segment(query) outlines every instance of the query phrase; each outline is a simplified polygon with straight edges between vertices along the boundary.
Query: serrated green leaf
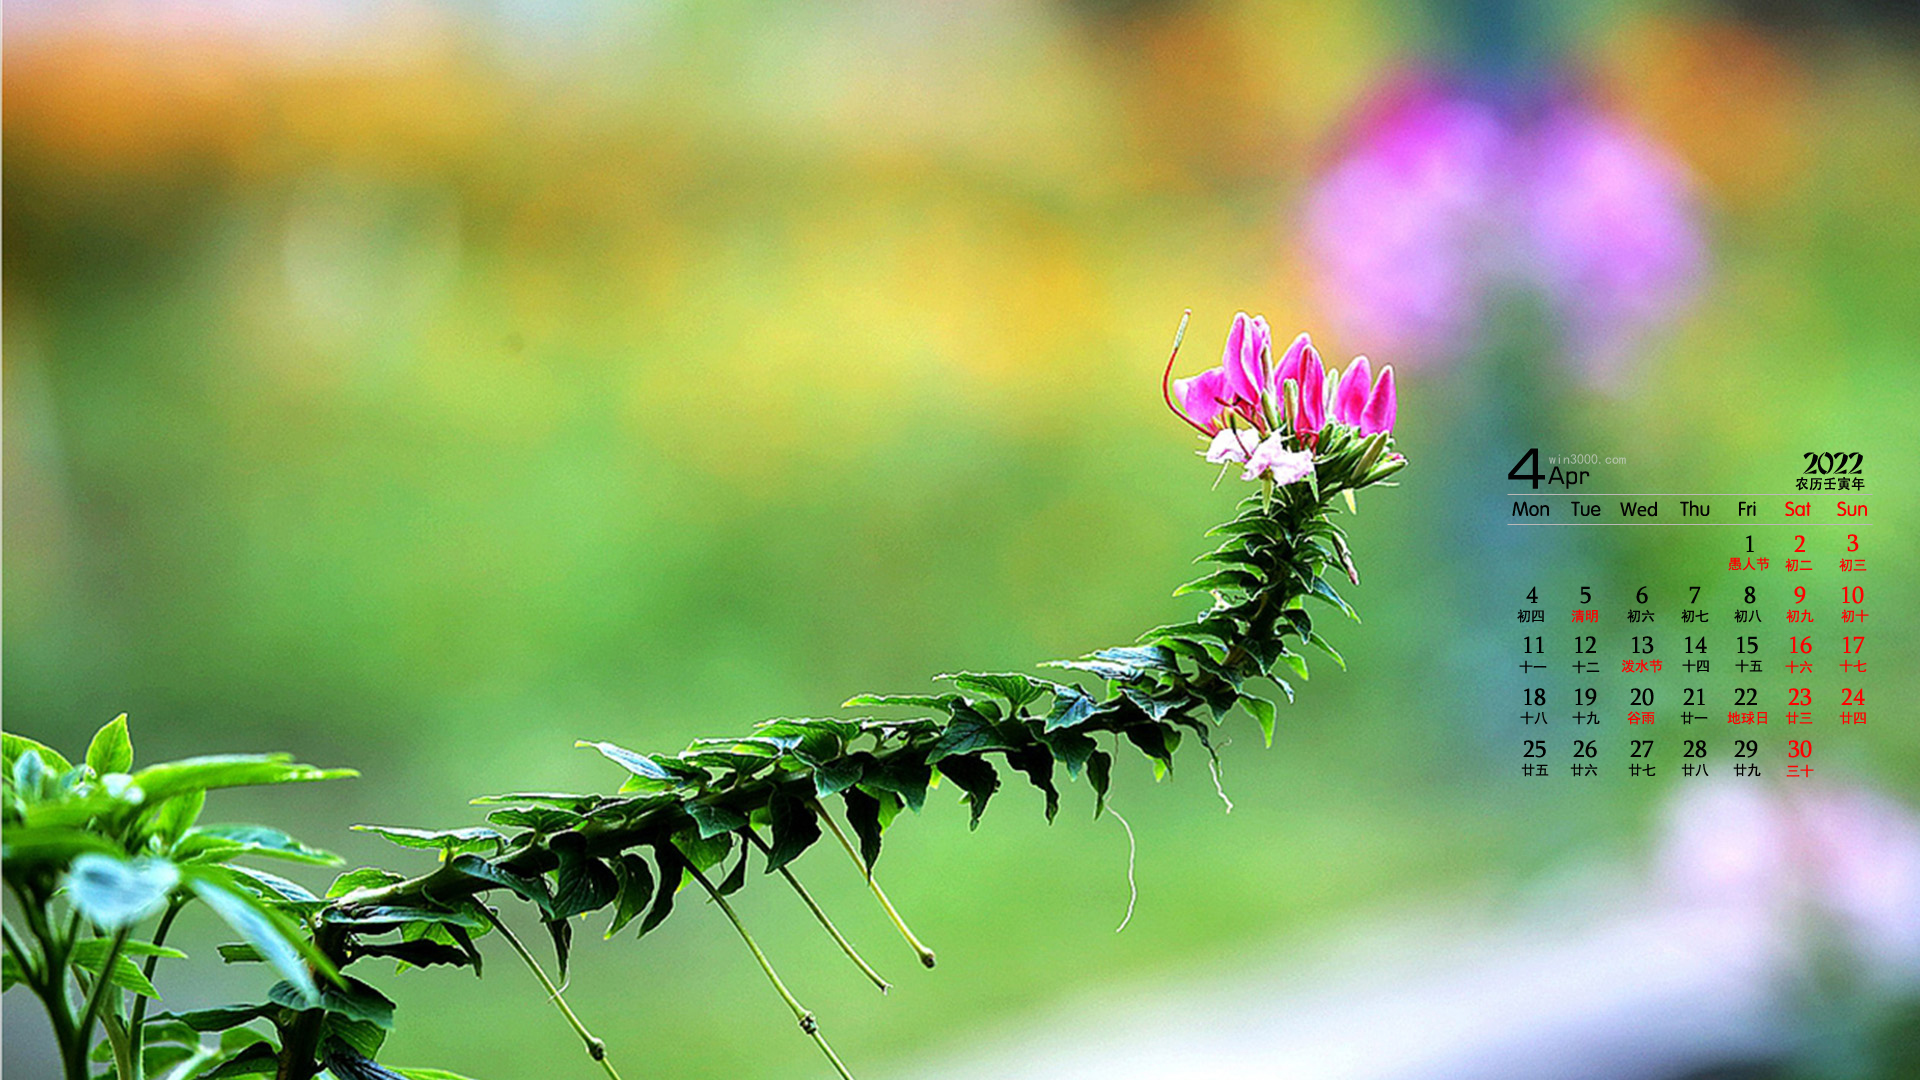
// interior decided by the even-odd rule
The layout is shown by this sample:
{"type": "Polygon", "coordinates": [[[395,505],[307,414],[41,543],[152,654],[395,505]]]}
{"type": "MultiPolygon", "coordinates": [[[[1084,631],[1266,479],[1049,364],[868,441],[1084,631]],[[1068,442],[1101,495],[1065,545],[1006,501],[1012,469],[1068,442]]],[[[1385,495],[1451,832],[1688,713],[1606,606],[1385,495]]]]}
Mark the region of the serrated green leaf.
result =
{"type": "Polygon", "coordinates": [[[1051,751],[1043,745],[1030,745],[1007,755],[1008,763],[1026,776],[1032,784],[1044,793],[1046,805],[1045,812],[1050,825],[1057,815],[1059,804],[1059,793],[1052,780],[1054,761],[1051,751]]]}
{"type": "Polygon", "coordinates": [[[1073,727],[1083,722],[1093,715],[1097,707],[1092,698],[1082,692],[1064,692],[1056,698],[1045,721],[1044,730],[1050,732],[1073,727]]]}
{"type": "Polygon", "coordinates": [[[971,807],[970,828],[976,828],[987,803],[1000,786],[997,773],[993,766],[980,755],[952,755],[941,760],[936,767],[942,775],[953,781],[964,792],[971,807]]]}

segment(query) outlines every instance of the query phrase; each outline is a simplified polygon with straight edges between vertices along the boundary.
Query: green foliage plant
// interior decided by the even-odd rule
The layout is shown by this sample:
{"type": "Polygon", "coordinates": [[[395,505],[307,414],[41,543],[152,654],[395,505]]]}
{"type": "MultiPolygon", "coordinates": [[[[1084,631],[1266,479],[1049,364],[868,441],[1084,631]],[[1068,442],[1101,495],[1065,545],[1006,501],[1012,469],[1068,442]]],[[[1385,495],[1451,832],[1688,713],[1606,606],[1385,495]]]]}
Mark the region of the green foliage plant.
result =
{"type": "Polygon", "coordinates": [[[580,742],[618,768],[622,781],[609,793],[518,792],[480,797],[487,824],[444,830],[355,826],[438,858],[430,871],[409,875],[374,866],[341,872],[324,896],[254,864],[261,859],[334,866],[339,859],[268,826],[203,821],[211,791],[354,776],[269,754],[200,757],[137,768],[124,715],[103,726],[79,762],[26,736],[4,734],[5,990],[22,987],[45,1007],[68,1080],[170,1078],[276,1077],[280,1080],[436,1080],[448,1072],[393,1068],[376,1060],[395,1018],[392,1000],[348,970],[369,957],[482,971],[481,939],[495,934],[537,978],[601,1072],[619,1080],[612,1059],[494,905],[525,903],[544,928],[563,984],[577,922],[601,912],[609,939],[637,923],[637,937],[662,924],[691,884],[727,917],[801,1027],[841,1077],[850,1076],[811,1012],[795,998],[727,899],[756,875],[777,875],[875,986],[888,988],[794,876],[794,860],[826,837],[843,850],[919,962],[933,968],[936,955],[910,931],[874,876],[885,833],[903,809],[917,811],[940,780],[960,791],[975,826],[1009,773],[1040,790],[1049,822],[1059,810],[1061,774],[1091,787],[1095,817],[1103,812],[1115,763],[1131,746],[1164,778],[1189,739],[1213,759],[1212,732],[1238,709],[1271,741],[1279,699],[1308,674],[1308,645],[1346,665],[1320,631],[1311,602],[1358,619],[1334,584],[1359,580],[1336,514],[1405,465],[1386,430],[1359,423],[1361,405],[1342,406],[1335,375],[1303,368],[1299,342],[1279,366],[1262,340],[1239,371],[1254,400],[1210,400],[1206,423],[1195,423],[1191,383],[1183,380],[1181,416],[1220,446],[1226,432],[1238,443],[1236,415],[1254,416],[1264,458],[1224,455],[1258,486],[1211,535],[1210,571],[1176,591],[1211,599],[1194,617],[1150,630],[1133,643],[1047,664],[1069,682],[1023,673],[950,672],[936,693],[857,695],[843,706],[877,715],[770,719],[739,736],[698,740],[677,754],[643,753],[606,741],[580,742]],[[224,962],[265,964],[277,977],[259,1001],[181,1013],[153,1011],[160,962],[186,959],[166,941],[178,915],[199,902],[241,939],[218,948],[224,962]],[[1324,408],[1300,400],[1303,382],[1324,408]]]}

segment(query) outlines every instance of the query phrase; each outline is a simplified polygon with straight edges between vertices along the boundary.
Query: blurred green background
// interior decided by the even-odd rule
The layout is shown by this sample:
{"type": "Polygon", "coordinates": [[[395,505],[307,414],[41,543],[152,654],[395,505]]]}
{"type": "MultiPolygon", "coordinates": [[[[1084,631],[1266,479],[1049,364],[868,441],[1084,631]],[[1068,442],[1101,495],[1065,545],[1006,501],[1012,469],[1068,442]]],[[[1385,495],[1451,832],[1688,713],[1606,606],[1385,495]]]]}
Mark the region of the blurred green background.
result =
{"type": "MultiPolygon", "coordinates": [[[[266,820],[355,859],[406,868],[412,855],[345,829],[353,821],[440,826],[480,820],[468,797],[508,789],[606,789],[619,778],[576,737],[667,749],[777,715],[823,714],[858,690],[916,690],[937,670],[1012,668],[1121,641],[1189,610],[1166,596],[1238,491],[1217,490],[1153,385],[1182,308],[1195,310],[1184,371],[1207,363],[1235,309],[1264,312],[1281,334],[1308,327],[1332,361],[1374,348],[1325,329],[1295,211],[1369,92],[1475,12],[1371,3],[655,5],[68,5],[8,4],[4,78],[5,725],[73,751],[106,718],[129,711],[141,758],[273,749],[363,770],[357,781],[218,799],[216,817],[266,820]]],[[[1369,496],[1351,527],[1365,625],[1335,629],[1350,672],[1317,671],[1267,753],[1242,719],[1224,756],[1229,817],[1197,760],[1160,785],[1140,766],[1117,778],[1116,801],[1138,835],[1139,907],[1125,933],[1127,836],[1076,786],[1052,828],[1033,793],[1009,790],[973,836],[946,798],[894,830],[880,874],[942,965],[919,972],[833,851],[814,851],[798,870],[897,989],[880,1000],[782,891],[750,889],[740,907],[858,1073],[896,1073],[972,1045],[999,1025],[1087,990],[1225,970],[1331,932],[1356,913],[1447,898],[1496,904],[1580,859],[1635,858],[1675,780],[1520,786],[1505,707],[1476,696],[1480,672],[1452,646],[1490,611],[1515,606],[1467,528],[1509,482],[1470,456],[1497,348],[1401,372],[1402,489],[1369,496]]],[[[1696,179],[1709,260],[1698,296],[1639,352],[1632,380],[1601,391],[1538,359],[1530,418],[1573,450],[1628,454],[1637,491],[1783,490],[1805,449],[1863,450],[1873,492],[1876,698],[1872,724],[1834,737],[1833,776],[1920,796],[1912,620],[1920,257],[1920,69],[1909,28],[1865,10],[1805,27],[1774,8],[1599,3],[1561,11],[1544,32],[1607,106],[1665,144],[1696,179]]],[[[581,947],[569,997],[637,1077],[815,1076],[822,1068],[717,912],[692,909],[647,939],[581,947]]],[[[383,1058],[489,1077],[588,1074],[570,1033],[502,954],[484,983],[432,970],[383,979],[403,1018],[383,1058]]],[[[1725,554],[1709,534],[1572,541],[1553,572],[1678,588],[1725,554]]],[[[258,971],[200,966],[160,982],[174,1008],[258,993],[258,971]]],[[[9,1066],[40,1030],[8,1002],[9,1066]]],[[[1495,320],[1488,342],[1530,339],[1495,320]]]]}

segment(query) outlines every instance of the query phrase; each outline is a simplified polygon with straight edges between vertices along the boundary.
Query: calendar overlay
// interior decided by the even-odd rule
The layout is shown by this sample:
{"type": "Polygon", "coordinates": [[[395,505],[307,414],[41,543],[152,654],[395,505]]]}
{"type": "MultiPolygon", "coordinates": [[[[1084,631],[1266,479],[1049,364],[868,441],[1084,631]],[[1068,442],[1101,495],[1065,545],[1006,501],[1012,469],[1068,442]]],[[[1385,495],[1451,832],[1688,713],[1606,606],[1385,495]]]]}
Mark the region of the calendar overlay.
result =
{"type": "Polygon", "coordinates": [[[1871,498],[1860,475],[1796,477],[1792,491],[1765,493],[1609,493],[1513,491],[1502,498],[1508,527],[1531,529],[1713,530],[1704,538],[1687,533],[1688,566],[1678,568],[1687,585],[1610,586],[1519,583],[1515,661],[1522,673],[1519,774],[1528,777],[1812,777],[1822,750],[1867,723],[1871,498]],[[1702,548],[1716,552],[1710,562],[1697,557],[1702,548]]]}

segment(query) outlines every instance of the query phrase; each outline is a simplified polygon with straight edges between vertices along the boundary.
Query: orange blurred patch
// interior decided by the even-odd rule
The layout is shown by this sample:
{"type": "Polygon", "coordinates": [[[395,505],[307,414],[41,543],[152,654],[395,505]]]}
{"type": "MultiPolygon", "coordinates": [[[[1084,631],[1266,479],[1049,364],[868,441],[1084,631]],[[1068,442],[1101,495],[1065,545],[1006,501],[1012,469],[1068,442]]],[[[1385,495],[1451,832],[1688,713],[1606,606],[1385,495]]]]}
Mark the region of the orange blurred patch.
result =
{"type": "Polygon", "coordinates": [[[1753,28],[1729,21],[1650,17],[1624,23],[1600,48],[1596,65],[1602,92],[1675,150],[1726,203],[1738,207],[1769,203],[1794,189],[1808,171],[1811,154],[1810,137],[1809,80],[1795,58],[1753,28]]]}

